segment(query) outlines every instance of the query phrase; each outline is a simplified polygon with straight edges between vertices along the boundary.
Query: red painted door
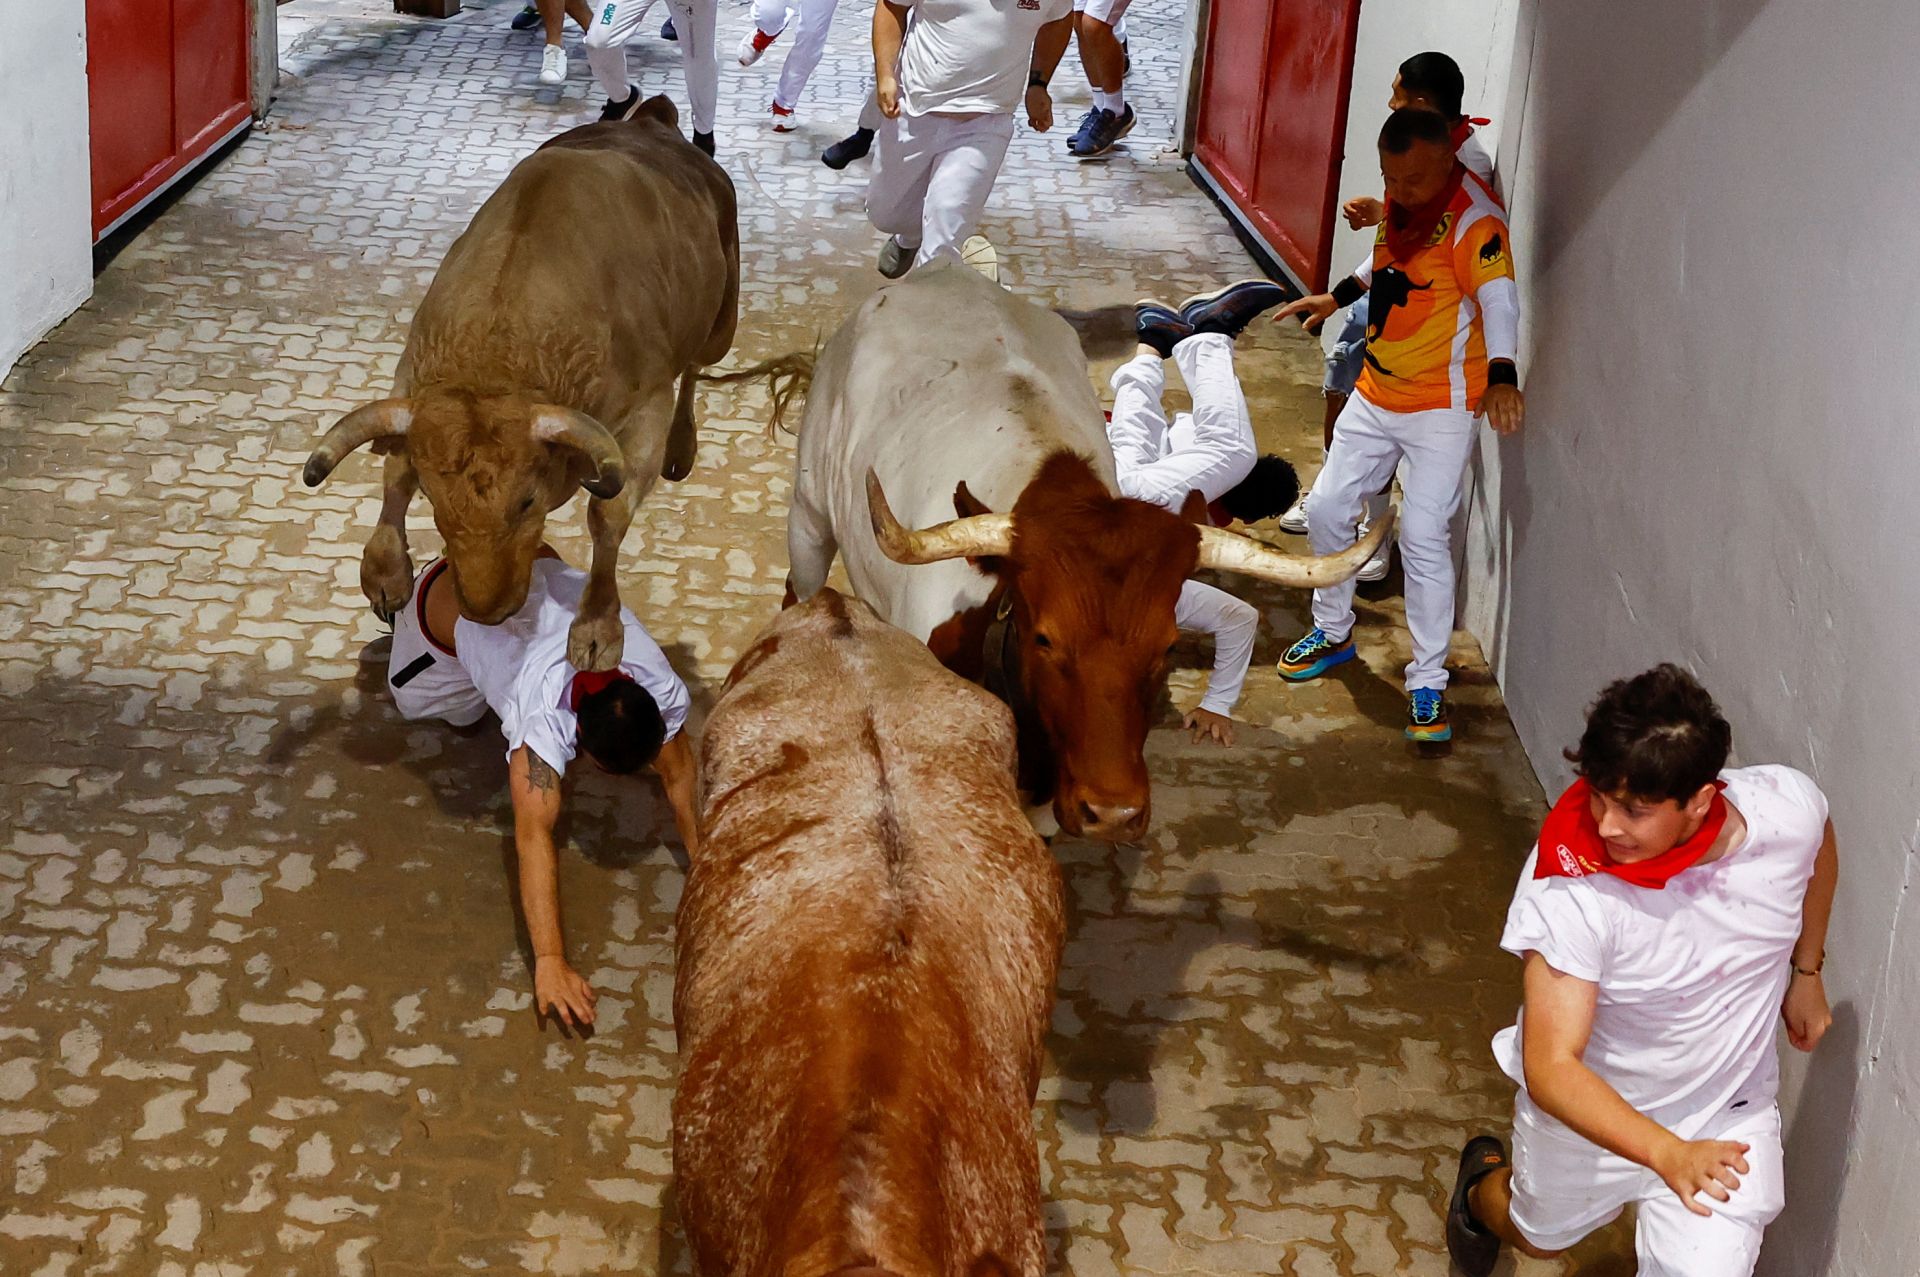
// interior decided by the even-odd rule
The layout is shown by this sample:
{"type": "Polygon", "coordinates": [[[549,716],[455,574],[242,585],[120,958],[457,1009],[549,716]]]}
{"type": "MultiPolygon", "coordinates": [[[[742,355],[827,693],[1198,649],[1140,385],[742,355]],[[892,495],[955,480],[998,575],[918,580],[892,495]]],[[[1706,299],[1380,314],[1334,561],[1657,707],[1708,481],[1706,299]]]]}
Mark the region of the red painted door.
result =
{"type": "Polygon", "coordinates": [[[92,177],[96,239],[143,204],[245,125],[252,111],[248,79],[248,0],[86,0],[92,177]]]}
{"type": "Polygon", "coordinates": [[[1302,286],[1318,291],[1327,284],[1360,0],[1211,0],[1194,153],[1195,163],[1243,222],[1302,286]]]}

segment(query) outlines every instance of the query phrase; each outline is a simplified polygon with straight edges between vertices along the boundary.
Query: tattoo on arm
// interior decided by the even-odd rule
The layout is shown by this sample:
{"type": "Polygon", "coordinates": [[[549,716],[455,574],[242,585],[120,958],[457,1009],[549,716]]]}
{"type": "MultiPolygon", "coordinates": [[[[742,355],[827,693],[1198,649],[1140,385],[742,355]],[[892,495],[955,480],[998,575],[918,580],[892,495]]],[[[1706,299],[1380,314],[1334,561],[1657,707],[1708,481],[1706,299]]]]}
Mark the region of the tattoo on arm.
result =
{"type": "Polygon", "coordinates": [[[529,749],[527,755],[528,784],[531,788],[541,790],[556,790],[559,786],[559,774],[536,753],[529,749]]]}

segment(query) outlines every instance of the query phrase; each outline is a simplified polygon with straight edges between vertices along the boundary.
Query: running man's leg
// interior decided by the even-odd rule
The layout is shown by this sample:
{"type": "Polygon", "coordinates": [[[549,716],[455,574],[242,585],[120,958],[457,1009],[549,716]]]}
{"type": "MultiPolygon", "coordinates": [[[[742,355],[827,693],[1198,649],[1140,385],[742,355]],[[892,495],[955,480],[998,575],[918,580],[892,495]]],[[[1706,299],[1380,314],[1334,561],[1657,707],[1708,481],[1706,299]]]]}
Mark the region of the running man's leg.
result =
{"type": "Polygon", "coordinates": [[[877,101],[877,91],[870,86],[869,92],[862,106],[857,125],[859,129],[871,132],[877,132],[885,120],[877,101]]]}
{"type": "Polygon", "coordinates": [[[1110,444],[1123,469],[1133,465],[1148,465],[1159,459],[1169,425],[1162,404],[1165,384],[1164,363],[1157,353],[1144,350],[1113,373],[1110,383],[1114,393],[1113,406],[1107,431],[1110,444]]]}
{"type": "Polygon", "coordinates": [[[1190,394],[1196,438],[1223,449],[1238,449],[1251,461],[1257,454],[1249,409],[1233,366],[1233,339],[1218,333],[1201,333],[1175,344],[1172,355],[1190,394]]]}
{"type": "Polygon", "coordinates": [[[775,90],[774,102],[788,109],[797,107],[809,81],[824,53],[837,6],[837,0],[798,0],[796,30],[775,90]]]}
{"type": "MultiPolygon", "coordinates": [[[[1388,427],[1388,415],[1357,395],[1350,400],[1336,428],[1326,464],[1315,484],[1314,498],[1309,510],[1309,539],[1315,555],[1325,555],[1349,548],[1354,543],[1363,497],[1378,490],[1390,480],[1401,453],[1400,444],[1388,427]]],[[[1353,602],[1356,586],[1351,578],[1339,584],[1315,589],[1312,609],[1315,626],[1337,643],[1350,636],[1354,621],[1353,602]]]]}
{"type": "MultiPolygon", "coordinates": [[[[1463,496],[1466,469],[1475,438],[1476,421],[1466,410],[1444,409],[1427,412],[1388,415],[1389,426],[1406,458],[1398,536],[1405,574],[1404,599],[1414,658],[1406,668],[1406,688],[1444,690],[1449,682],[1445,664],[1455,620],[1455,572],[1451,524],[1463,496]]],[[[1381,487],[1392,479],[1391,471],[1381,476],[1381,487]]]]}
{"type": "Polygon", "coordinates": [[[597,0],[583,43],[590,68],[610,101],[619,102],[627,100],[631,92],[637,91],[628,74],[625,44],[638,28],[654,0],[597,0]]]}
{"type": "Polygon", "coordinates": [[[925,116],[916,121],[916,125],[938,120],[922,213],[922,237],[914,265],[919,266],[939,255],[960,259],[962,245],[975,231],[1004,159],[1015,127],[1013,115],[988,114],[971,117],[925,116]]]}
{"type": "Polygon", "coordinates": [[[712,134],[715,125],[719,71],[716,45],[717,0],[668,0],[668,6],[673,14],[691,112],[693,133],[712,134]]]}
{"type": "Polygon", "coordinates": [[[1783,1151],[1779,1111],[1770,1103],[1758,1112],[1732,1119],[1722,1114],[1695,1138],[1731,1141],[1750,1145],[1745,1157],[1749,1168],[1726,1204],[1701,1198],[1713,1213],[1709,1218],[1693,1214],[1665,1184],[1656,1178],[1640,1201],[1637,1214],[1636,1249],[1641,1277],[1750,1277],[1756,1266],[1765,1229],[1784,1207],[1783,1151]]]}
{"type": "Polygon", "coordinates": [[[751,9],[755,29],[772,38],[783,33],[792,15],[786,0],[754,0],[751,9]]]}
{"type": "Polygon", "coordinates": [[[883,119],[878,129],[867,202],[869,218],[878,231],[897,239],[904,247],[917,251],[921,244],[924,208],[935,155],[927,144],[928,120],[935,117],[914,117],[903,114],[892,120],[883,119]]]}

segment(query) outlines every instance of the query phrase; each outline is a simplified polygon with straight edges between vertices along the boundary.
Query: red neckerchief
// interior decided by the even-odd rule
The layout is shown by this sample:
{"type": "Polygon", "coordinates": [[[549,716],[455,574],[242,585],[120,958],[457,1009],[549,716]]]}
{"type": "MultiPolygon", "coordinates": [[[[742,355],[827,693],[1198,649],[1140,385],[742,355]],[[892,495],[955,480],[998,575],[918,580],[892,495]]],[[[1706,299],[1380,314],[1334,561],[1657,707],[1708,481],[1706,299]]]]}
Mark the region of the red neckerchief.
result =
{"type": "Polygon", "coordinates": [[[618,682],[632,682],[631,676],[618,669],[608,671],[590,672],[578,672],[570,682],[566,703],[568,709],[577,713],[582,700],[618,682]]]}
{"type": "Polygon", "coordinates": [[[1488,117],[1462,117],[1451,129],[1451,140],[1453,149],[1457,152],[1472,135],[1476,127],[1484,126],[1492,122],[1488,117]]]}
{"type": "Polygon", "coordinates": [[[1410,209],[1389,199],[1386,203],[1385,243],[1391,261],[1404,264],[1427,246],[1440,222],[1459,192],[1468,171],[1456,158],[1451,172],[1441,190],[1427,203],[1416,209],[1410,209]]]}
{"type": "Polygon", "coordinates": [[[1669,851],[1647,860],[1629,864],[1616,863],[1601,836],[1591,810],[1591,788],[1585,780],[1576,780],[1558,800],[1545,821],[1539,839],[1534,878],[1539,879],[1556,876],[1584,877],[1597,873],[1608,873],[1636,886],[1662,890],[1672,878],[1693,866],[1712,848],[1726,822],[1729,807],[1724,797],[1724,783],[1716,782],[1717,791],[1707,816],[1695,834],[1669,851]]]}

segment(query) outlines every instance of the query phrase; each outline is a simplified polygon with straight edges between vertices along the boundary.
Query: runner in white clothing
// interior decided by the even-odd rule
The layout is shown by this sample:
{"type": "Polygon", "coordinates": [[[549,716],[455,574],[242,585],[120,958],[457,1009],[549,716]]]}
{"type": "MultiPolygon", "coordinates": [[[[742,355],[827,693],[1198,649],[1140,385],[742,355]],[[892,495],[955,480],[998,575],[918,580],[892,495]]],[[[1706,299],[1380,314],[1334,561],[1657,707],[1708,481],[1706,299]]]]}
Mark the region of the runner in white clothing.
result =
{"type": "Polygon", "coordinates": [[[1031,126],[1043,132],[1052,126],[1052,103],[1046,86],[1071,37],[1071,0],[878,0],[872,24],[878,106],[884,121],[879,131],[868,197],[869,219],[888,237],[880,255],[880,273],[892,279],[938,255],[962,256],[962,246],[973,233],[1003,161],[1023,96],[1031,126]]]}
{"type": "Polygon", "coordinates": [[[798,127],[797,108],[811,76],[823,56],[837,7],[837,0],[754,0],[751,9],[753,24],[741,40],[736,58],[743,68],[755,65],[778,37],[791,29],[794,36],[771,100],[770,113],[772,130],[789,133],[798,127]]]}
{"type": "Polygon", "coordinates": [[[1641,1277],[1749,1277],[1756,1263],[1764,1230],[1784,1205],[1775,1026],[1783,1020],[1793,1046],[1812,1051],[1832,1022],[1820,974],[1839,861],[1826,800],[1810,779],[1788,767],[1760,766],[1724,771],[1732,733],[1711,698],[1690,673],[1667,664],[1607,688],[1591,712],[1574,761],[1580,776],[1548,816],[1510,907],[1502,947],[1524,958],[1524,1004],[1519,1023],[1494,1039],[1499,1065],[1518,1085],[1511,1166],[1497,1138],[1481,1135],[1466,1145],[1447,1221],[1448,1250],[1467,1277],[1487,1277],[1503,1242],[1549,1259],[1636,1204],[1636,1246],[1641,1277]]]}
{"type": "Polygon", "coordinates": [[[567,639],[587,578],[543,545],[534,567],[526,604],[515,615],[495,626],[478,625],[461,617],[451,588],[439,588],[445,563],[438,559],[421,573],[409,604],[396,617],[387,679],[397,707],[407,719],[438,718],[460,727],[478,722],[491,708],[506,738],[510,795],[514,811],[520,899],[534,953],[537,1010],[577,1027],[593,1024],[595,993],[566,961],[558,898],[554,829],[561,811],[561,776],[578,753],[607,772],[624,776],[649,765],[661,777],[675,824],[690,855],[698,850],[697,769],[693,751],[681,733],[691,698],[661,651],[631,613],[622,608],[625,650],[618,670],[582,675],[566,659],[567,639]]]}
{"type": "MultiPolygon", "coordinates": [[[[583,41],[587,59],[608,100],[599,117],[603,121],[630,119],[643,101],[638,87],[629,78],[625,45],[642,23],[655,0],[596,0],[591,23],[583,41]]],[[[715,39],[717,0],[666,0],[676,33],[691,110],[694,144],[710,156],[715,155],[714,131],[718,88],[718,67],[715,39]]]]}
{"type": "MultiPolygon", "coordinates": [[[[1250,415],[1232,366],[1233,339],[1262,311],[1285,300],[1283,289],[1262,279],[1244,282],[1191,299],[1180,310],[1145,301],[1135,311],[1139,353],[1111,377],[1114,396],[1108,427],[1121,494],[1181,513],[1192,493],[1200,493],[1215,524],[1256,521],[1285,511],[1293,502],[1298,486],[1291,466],[1278,457],[1257,455],[1250,415]],[[1190,392],[1193,410],[1168,420],[1162,406],[1165,359],[1173,358],[1190,392]]],[[[1257,610],[1216,587],[1190,579],[1184,584],[1176,606],[1175,624],[1184,631],[1208,633],[1214,639],[1215,661],[1205,698],[1182,721],[1197,740],[1207,736],[1227,746],[1233,743],[1231,713],[1242,691],[1258,627],[1257,610]]]]}

